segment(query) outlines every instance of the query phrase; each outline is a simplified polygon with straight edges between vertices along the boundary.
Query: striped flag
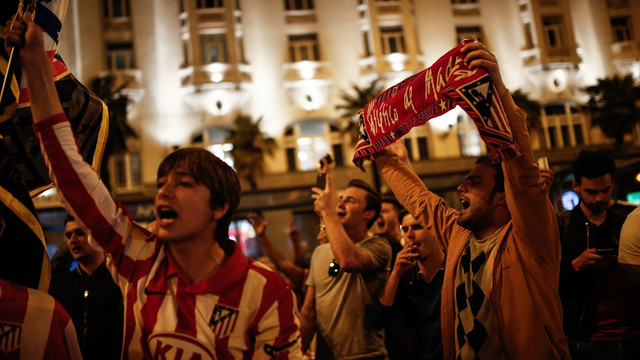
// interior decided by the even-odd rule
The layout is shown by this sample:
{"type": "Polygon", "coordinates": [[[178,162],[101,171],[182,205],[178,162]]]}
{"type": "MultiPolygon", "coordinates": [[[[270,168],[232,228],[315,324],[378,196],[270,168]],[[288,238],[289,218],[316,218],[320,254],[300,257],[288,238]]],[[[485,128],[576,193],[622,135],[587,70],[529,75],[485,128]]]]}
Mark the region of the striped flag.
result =
{"type": "MultiPolygon", "coordinates": [[[[60,101],[73,129],[82,157],[97,171],[99,170],[108,132],[108,111],[106,106],[96,95],[92,93],[70,73],[57,51],[59,35],[68,4],[68,0],[51,0],[47,2],[37,2],[34,20],[42,29],[46,52],[50,60],[60,101]]],[[[2,116],[9,119],[0,123],[0,134],[4,137],[7,148],[17,164],[32,197],[53,186],[32,127],[32,115],[30,109],[30,102],[25,80],[18,67],[14,66],[13,78],[8,83],[21,85],[17,91],[15,85],[5,91],[5,97],[13,98],[16,104],[7,104],[8,100],[2,100],[7,109],[2,116]],[[14,105],[16,111],[10,112],[14,105]]]]}

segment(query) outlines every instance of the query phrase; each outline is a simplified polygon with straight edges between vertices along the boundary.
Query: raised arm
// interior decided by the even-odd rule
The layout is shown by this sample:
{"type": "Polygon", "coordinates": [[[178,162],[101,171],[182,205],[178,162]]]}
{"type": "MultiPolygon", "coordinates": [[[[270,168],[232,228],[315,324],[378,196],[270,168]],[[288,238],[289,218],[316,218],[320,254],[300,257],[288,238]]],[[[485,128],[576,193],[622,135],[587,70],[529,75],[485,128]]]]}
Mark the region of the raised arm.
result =
{"type": "Polygon", "coordinates": [[[559,263],[560,253],[560,246],[557,221],[555,212],[549,199],[532,150],[526,123],[525,112],[515,104],[501,77],[496,57],[481,43],[469,43],[460,50],[467,54],[465,59],[471,69],[478,67],[484,67],[488,72],[504,109],[516,143],[520,146],[522,155],[518,158],[503,162],[502,166],[505,176],[505,190],[507,205],[511,215],[514,229],[524,241],[521,245],[527,248],[535,256],[539,263],[557,267],[559,263]]]}
{"type": "MultiPolygon", "coordinates": [[[[8,45],[15,46],[28,86],[35,131],[42,148],[42,152],[49,169],[50,176],[56,185],[62,198],[62,202],[68,212],[90,229],[95,240],[103,249],[111,254],[115,264],[119,264],[125,254],[123,241],[132,230],[132,224],[123,210],[119,208],[96,173],[80,156],[70,125],[64,113],[55,87],[50,63],[44,51],[41,29],[31,21],[29,14],[25,14],[22,19],[15,22],[12,30],[6,29],[6,40],[8,45]]],[[[147,237],[148,233],[140,231],[140,239],[147,237]]],[[[137,248],[136,254],[149,254],[137,248]]]]}
{"type": "Polygon", "coordinates": [[[352,230],[356,234],[348,234],[341,222],[337,211],[338,199],[332,180],[332,173],[327,169],[325,189],[320,189],[316,187],[312,187],[315,209],[316,213],[320,215],[325,227],[326,234],[332,251],[339,264],[341,269],[348,272],[367,272],[372,271],[380,267],[379,259],[374,259],[371,253],[362,249],[357,247],[352,238],[364,239],[367,234],[366,229],[364,232],[359,229],[352,230]]]}
{"type": "Polygon", "coordinates": [[[389,148],[382,150],[374,155],[375,160],[379,170],[402,206],[420,223],[433,234],[440,245],[446,248],[453,228],[459,215],[456,210],[447,206],[444,200],[431,192],[413,170],[409,168],[403,160],[389,148]]]}
{"type": "Polygon", "coordinates": [[[256,213],[250,213],[247,217],[254,228],[257,237],[260,244],[276,267],[280,271],[288,278],[291,280],[294,289],[302,289],[304,282],[304,270],[300,267],[296,266],[293,262],[289,261],[273,244],[266,234],[266,229],[267,223],[256,213]]]}
{"type": "Polygon", "coordinates": [[[33,13],[25,13],[21,19],[16,19],[11,30],[9,21],[5,28],[6,36],[5,40],[7,45],[15,48],[14,53],[18,54],[21,66],[25,74],[29,91],[32,113],[34,122],[36,123],[54,115],[62,113],[63,109],[60,103],[53,79],[53,74],[50,62],[44,50],[44,46],[41,28],[32,21],[33,13]]]}

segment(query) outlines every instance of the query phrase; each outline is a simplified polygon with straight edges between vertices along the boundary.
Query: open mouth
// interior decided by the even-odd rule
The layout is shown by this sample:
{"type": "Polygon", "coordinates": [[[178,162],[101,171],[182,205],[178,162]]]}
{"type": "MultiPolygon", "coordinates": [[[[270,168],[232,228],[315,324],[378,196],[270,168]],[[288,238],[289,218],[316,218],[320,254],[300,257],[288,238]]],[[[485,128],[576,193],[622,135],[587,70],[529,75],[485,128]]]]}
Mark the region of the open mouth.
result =
{"type": "Polygon", "coordinates": [[[463,210],[469,208],[470,205],[469,202],[462,198],[459,199],[459,200],[463,210]]]}
{"type": "Polygon", "coordinates": [[[158,219],[163,220],[172,220],[177,218],[178,216],[177,212],[171,208],[162,206],[157,208],[157,215],[158,219]]]}

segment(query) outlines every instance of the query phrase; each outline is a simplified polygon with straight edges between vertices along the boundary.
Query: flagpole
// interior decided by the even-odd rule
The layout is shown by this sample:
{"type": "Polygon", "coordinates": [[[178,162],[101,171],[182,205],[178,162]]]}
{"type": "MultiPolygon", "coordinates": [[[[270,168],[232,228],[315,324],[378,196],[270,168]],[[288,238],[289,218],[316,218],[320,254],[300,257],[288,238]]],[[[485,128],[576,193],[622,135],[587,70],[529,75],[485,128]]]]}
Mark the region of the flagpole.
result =
{"type": "MultiPolygon", "coordinates": [[[[0,93],[0,104],[1,104],[3,97],[7,80],[10,76],[9,72],[10,70],[15,47],[12,47],[8,60],[4,78],[3,81],[2,87],[0,93]]],[[[15,20],[19,15],[22,6],[22,2],[20,2],[20,4],[18,8],[18,12],[14,17],[12,20],[9,30],[12,30],[15,20]]]]}
{"type": "MultiPolygon", "coordinates": [[[[10,76],[10,71],[12,63],[12,59],[14,54],[15,47],[12,47],[9,56],[1,90],[0,91],[0,105],[4,95],[5,89],[7,82],[7,80],[10,76]]],[[[18,6],[16,14],[13,18],[9,28],[9,30],[12,30],[15,20],[23,15],[24,4],[24,0],[20,0],[18,6]]],[[[30,0],[26,7],[28,12],[30,11],[35,14],[35,0],[30,0]]]]}

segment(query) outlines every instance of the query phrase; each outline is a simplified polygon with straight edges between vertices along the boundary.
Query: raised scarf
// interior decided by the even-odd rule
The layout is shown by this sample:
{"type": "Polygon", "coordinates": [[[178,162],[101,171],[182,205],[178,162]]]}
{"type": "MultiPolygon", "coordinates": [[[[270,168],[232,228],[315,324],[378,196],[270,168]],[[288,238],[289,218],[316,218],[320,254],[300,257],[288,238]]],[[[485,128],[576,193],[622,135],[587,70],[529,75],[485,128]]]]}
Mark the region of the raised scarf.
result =
{"type": "Polygon", "coordinates": [[[359,130],[360,134],[353,159],[354,164],[364,172],[363,162],[407,133],[413,127],[422,125],[431,119],[446,113],[458,105],[470,116],[478,129],[480,135],[493,154],[496,161],[502,161],[514,158],[521,154],[519,147],[515,142],[501,102],[487,71],[483,68],[470,69],[463,61],[465,55],[459,51],[470,40],[464,40],[461,44],[451,50],[440,58],[430,67],[409,77],[379,94],[360,111],[359,130]]]}

